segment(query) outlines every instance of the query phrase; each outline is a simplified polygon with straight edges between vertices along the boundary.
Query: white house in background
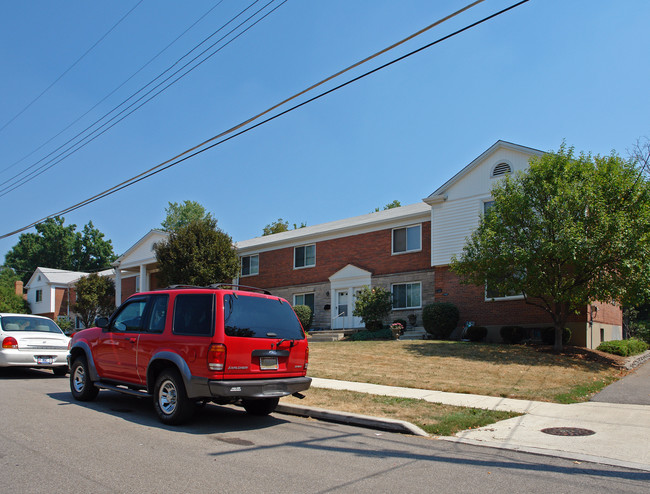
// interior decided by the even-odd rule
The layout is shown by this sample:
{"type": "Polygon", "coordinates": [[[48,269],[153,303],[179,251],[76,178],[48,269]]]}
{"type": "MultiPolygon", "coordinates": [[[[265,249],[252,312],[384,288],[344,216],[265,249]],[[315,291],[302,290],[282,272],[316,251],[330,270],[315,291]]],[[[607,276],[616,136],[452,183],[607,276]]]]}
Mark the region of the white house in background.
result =
{"type": "Polygon", "coordinates": [[[116,292],[115,301],[118,306],[131,295],[137,292],[159,288],[157,277],[157,263],[153,246],[158,242],[167,240],[169,234],[164,231],[155,229],[148,232],[113,263],[116,292]]]}
{"type": "MultiPolygon", "coordinates": [[[[71,307],[76,302],[75,284],[80,278],[90,273],[80,272],[50,268],[38,267],[32,275],[25,287],[27,291],[27,300],[33,314],[48,317],[56,321],[61,317],[74,319],[76,328],[81,327],[77,318],[71,307]]],[[[113,270],[107,270],[97,273],[101,276],[113,276],[113,270]]]]}
{"type": "Polygon", "coordinates": [[[74,303],[75,299],[74,289],[70,287],[80,278],[89,273],[71,271],[42,267],[38,267],[35,271],[26,285],[27,293],[27,300],[33,314],[45,316],[55,320],[60,316],[64,316],[68,317],[73,315],[70,306],[74,303]]]}

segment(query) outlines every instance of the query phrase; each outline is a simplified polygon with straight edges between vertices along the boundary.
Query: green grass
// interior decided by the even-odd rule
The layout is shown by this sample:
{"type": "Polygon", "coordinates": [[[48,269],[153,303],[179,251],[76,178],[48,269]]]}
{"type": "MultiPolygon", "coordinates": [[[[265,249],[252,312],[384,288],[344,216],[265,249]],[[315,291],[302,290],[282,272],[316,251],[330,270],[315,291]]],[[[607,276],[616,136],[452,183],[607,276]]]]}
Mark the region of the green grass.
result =
{"type": "Polygon", "coordinates": [[[615,381],[616,379],[612,377],[607,377],[603,379],[594,381],[590,383],[578,385],[571,388],[568,392],[555,395],[553,401],[557,403],[568,404],[577,403],[587,401],[591,396],[600,391],[608,385],[615,381]]]}

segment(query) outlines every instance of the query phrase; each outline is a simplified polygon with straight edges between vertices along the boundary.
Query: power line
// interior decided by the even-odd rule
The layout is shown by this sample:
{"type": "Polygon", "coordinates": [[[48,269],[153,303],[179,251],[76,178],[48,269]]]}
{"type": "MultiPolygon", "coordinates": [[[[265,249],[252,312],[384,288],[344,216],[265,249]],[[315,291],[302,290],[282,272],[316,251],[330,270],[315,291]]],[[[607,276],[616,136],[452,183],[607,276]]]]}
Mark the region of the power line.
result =
{"type": "Polygon", "coordinates": [[[151,93],[187,67],[271,4],[276,0],[271,0],[265,5],[176,71],[110,119],[88,134],[82,137],[60,153],[20,179],[19,177],[84,134],[148,87],[170,70],[199,47],[242,15],[260,0],[255,0],[209,36],[202,41],[152,80],[83,130],[44,157],[17,174],[1,183],[3,185],[17,178],[14,182],[0,190],[0,198],[37,177],[91,142],[138,109],[196,68],[271,13],[289,0],[284,0],[280,5],[247,28],[223,46],[218,49],[179,77],[160,91],[113,124],[91,139],[90,137],[95,134],[151,93]]]}
{"type": "MultiPolygon", "coordinates": [[[[131,80],[173,45],[202,20],[221,4],[225,0],[221,0],[203,14],[172,41],[168,44],[124,81],[84,113],[78,117],[55,135],[43,143],[31,152],[0,171],[0,174],[12,168],[34,154],[59,136],[87,115],[131,80]]],[[[188,55],[186,54],[181,59],[188,55]]],[[[7,182],[2,182],[1,185],[7,182]]]]}
{"type": "Polygon", "coordinates": [[[119,20],[98,40],[71,65],[53,82],[35,98],[26,106],[0,128],[0,132],[1,132],[36,102],[73,68],[89,53],[100,43],[127,17],[145,0],[139,0],[139,2],[132,8],[119,20]]]}
{"type": "MultiPolygon", "coordinates": [[[[270,111],[265,111],[241,124],[206,141],[178,155],[94,196],[58,212],[47,216],[15,231],[0,236],[3,239],[26,230],[50,218],[74,211],[119,191],[187,160],[193,157],[269,122],[338,90],[405,59],[488,21],[528,2],[530,0],[521,0],[521,1],[462,28],[380,66],[319,94],[309,99],[223,139],[204,147],[208,143],[235,131],[270,111]]],[[[456,15],[480,2],[475,2],[446,18],[450,18],[456,15]]],[[[305,94],[304,90],[297,94],[305,94]]],[[[295,99],[292,97],[284,101],[295,99]]],[[[272,108],[277,108],[277,104],[272,108]]]]}

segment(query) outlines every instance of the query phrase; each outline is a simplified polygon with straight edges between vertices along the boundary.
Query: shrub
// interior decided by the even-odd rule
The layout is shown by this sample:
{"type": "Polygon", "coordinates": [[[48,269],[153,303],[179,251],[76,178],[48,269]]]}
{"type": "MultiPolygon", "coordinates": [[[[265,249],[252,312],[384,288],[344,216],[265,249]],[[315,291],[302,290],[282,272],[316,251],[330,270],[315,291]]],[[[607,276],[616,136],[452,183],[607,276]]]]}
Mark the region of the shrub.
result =
{"type": "Polygon", "coordinates": [[[378,330],[382,328],[383,321],[388,315],[392,309],[391,293],[383,288],[370,288],[366,286],[358,293],[353,315],[362,319],[368,330],[378,330]]]}
{"type": "MultiPolygon", "coordinates": [[[[554,345],[555,339],[555,327],[548,327],[541,330],[541,339],[543,344],[548,345],[554,345]]],[[[562,344],[565,345],[570,341],[571,337],[571,330],[568,328],[564,328],[562,334],[562,344]]]]}
{"type": "Polygon", "coordinates": [[[510,344],[518,344],[522,342],[525,336],[524,328],[520,326],[503,326],[500,330],[500,335],[504,342],[510,344]]]}
{"type": "Polygon", "coordinates": [[[300,321],[305,332],[309,330],[313,321],[313,314],[309,306],[303,305],[297,305],[293,307],[293,308],[300,321]]]}
{"type": "Polygon", "coordinates": [[[628,356],[642,353],[648,349],[648,344],[640,340],[634,339],[630,339],[628,340],[614,340],[601,343],[597,348],[597,350],[612,354],[623,356],[628,356]]]}
{"type": "Polygon", "coordinates": [[[478,342],[484,339],[487,335],[488,331],[486,327],[482,326],[471,326],[467,328],[465,334],[465,338],[473,342],[478,342]]]}
{"type": "Polygon", "coordinates": [[[346,340],[351,341],[357,341],[380,340],[390,340],[394,339],[391,329],[387,328],[376,330],[365,330],[354,333],[347,337],[346,340]]]}
{"type": "Polygon", "coordinates": [[[423,309],[422,317],[424,329],[436,339],[448,339],[454,329],[458,326],[459,312],[457,307],[450,303],[439,302],[426,305],[423,309]]]}

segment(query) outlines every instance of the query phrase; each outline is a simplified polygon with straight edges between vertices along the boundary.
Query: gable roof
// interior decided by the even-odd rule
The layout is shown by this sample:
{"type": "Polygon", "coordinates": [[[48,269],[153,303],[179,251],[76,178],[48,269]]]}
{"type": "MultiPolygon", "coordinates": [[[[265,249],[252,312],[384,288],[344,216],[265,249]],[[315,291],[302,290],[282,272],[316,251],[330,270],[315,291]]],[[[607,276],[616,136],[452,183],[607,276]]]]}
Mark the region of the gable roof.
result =
{"type": "Polygon", "coordinates": [[[545,153],[540,150],[524,146],[501,140],[498,141],[467,165],[451,178],[422,201],[430,205],[444,200],[446,192],[454,185],[464,178],[468,174],[492,154],[500,149],[507,149],[533,155],[540,156],[545,153]]]}
{"type": "MultiPolygon", "coordinates": [[[[115,267],[121,266],[127,259],[141,248],[149,243],[153,243],[157,240],[167,239],[169,237],[169,233],[165,231],[157,229],[152,229],[133,245],[112,264],[115,267]]],[[[155,254],[151,254],[149,260],[153,259],[155,262],[155,254]]]]}
{"type": "Polygon", "coordinates": [[[37,267],[27,284],[25,286],[27,289],[37,278],[39,274],[49,284],[62,285],[66,285],[76,281],[80,278],[87,275],[88,273],[41,267],[37,267]]]}

